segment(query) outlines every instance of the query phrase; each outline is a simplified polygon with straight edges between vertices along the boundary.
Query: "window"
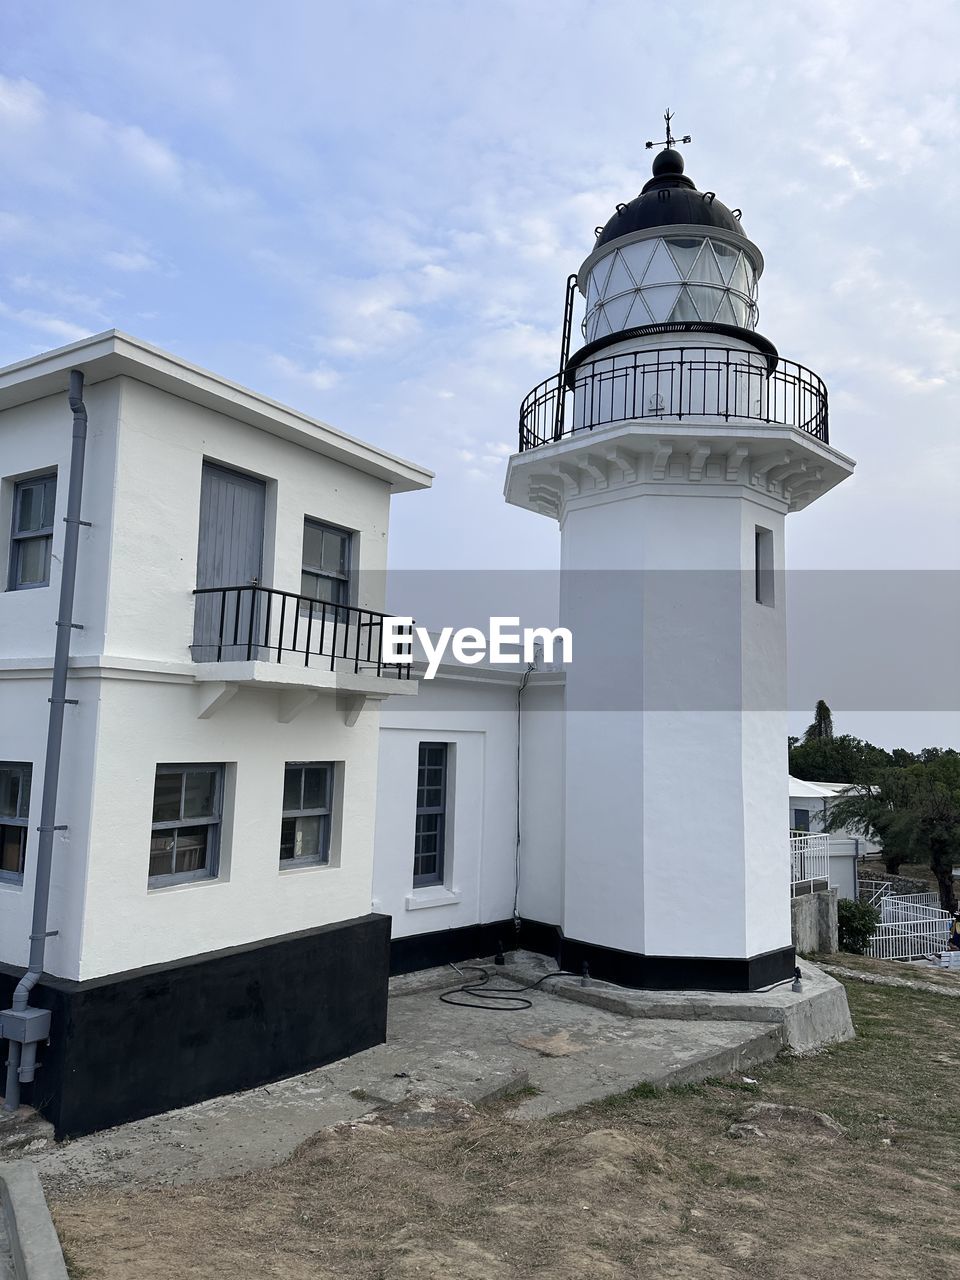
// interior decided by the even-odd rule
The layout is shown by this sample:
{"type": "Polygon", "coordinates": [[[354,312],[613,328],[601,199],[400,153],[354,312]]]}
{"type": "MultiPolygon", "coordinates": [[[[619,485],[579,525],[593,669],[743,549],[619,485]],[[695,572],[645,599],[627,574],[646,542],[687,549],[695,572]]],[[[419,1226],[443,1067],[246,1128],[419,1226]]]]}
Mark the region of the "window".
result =
{"type": "Polygon", "coordinates": [[[414,887],[443,883],[446,814],[448,747],[446,743],[421,743],[419,749],[418,777],[413,880],[414,887]]]}
{"type": "Polygon", "coordinates": [[[10,590],[47,586],[49,582],[56,489],[56,475],[47,475],[19,482],[15,485],[9,585],[10,590]]]}
{"type": "Polygon", "coordinates": [[[24,868],[32,772],[32,765],[28,763],[12,763],[0,762],[0,881],[22,881],[24,868]]]}
{"type": "Polygon", "coordinates": [[[794,809],[793,814],[793,830],[799,832],[810,832],[810,814],[808,809],[794,809]]]}
{"type": "Polygon", "coordinates": [[[774,595],[774,562],[773,531],[756,525],[755,530],[755,590],[757,603],[773,606],[775,602],[774,595]]]}
{"type": "Polygon", "coordinates": [[[308,598],[338,605],[348,605],[350,568],[351,534],[347,531],[307,518],[304,523],[304,532],[301,594],[308,598]]]}
{"type": "Polygon", "coordinates": [[[223,765],[199,764],[195,765],[157,765],[148,879],[148,887],[214,877],[218,872],[223,782],[223,765]]]}
{"type": "Polygon", "coordinates": [[[334,766],[330,763],[292,762],[285,767],[280,849],[281,868],[305,865],[324,865],[329,863],[331,804],[334,766]]]}

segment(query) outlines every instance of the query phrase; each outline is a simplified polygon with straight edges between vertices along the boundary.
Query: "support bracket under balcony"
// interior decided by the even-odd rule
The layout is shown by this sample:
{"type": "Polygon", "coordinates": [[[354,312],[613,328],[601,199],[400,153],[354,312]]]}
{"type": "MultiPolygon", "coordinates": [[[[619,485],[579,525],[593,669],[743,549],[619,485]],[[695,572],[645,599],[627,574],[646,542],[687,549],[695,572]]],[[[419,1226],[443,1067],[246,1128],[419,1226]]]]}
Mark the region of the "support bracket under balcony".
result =
{"type": "Polygon", "coordinates": [[[237,695],[239,685],[225,682],[216,682],[211,684],[201,686],[199,693],[200,708],[198,712],[198,718],[206,720],[211,718],[237,695]]]}
{"type": "Polygon", "coordinates": [[[367,694],[356,694],[350,696],[338,698],[338,704],[342,712],[345,726],[351,728],[355,726],[368,699],[367,694]]]}

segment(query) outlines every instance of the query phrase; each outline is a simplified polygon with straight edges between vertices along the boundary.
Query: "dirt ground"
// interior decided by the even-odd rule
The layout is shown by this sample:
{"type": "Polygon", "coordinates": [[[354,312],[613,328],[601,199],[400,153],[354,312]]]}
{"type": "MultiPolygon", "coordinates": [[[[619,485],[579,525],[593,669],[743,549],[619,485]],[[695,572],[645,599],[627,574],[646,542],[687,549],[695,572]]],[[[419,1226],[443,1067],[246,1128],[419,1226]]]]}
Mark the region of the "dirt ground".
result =
{"type": "Polygon", "coordinates": [[[682,1280],[754,1277],[787,1280],[952,1280],[960,1274],[960,1008],[946,995],[850,982],[847,988],[859,1038],[818,1055],[781,1058],[756,1072],[756,1083],[737,1078],[657,1092],[648,1086],[560,1118],[532,1123],[511,1119],[509,1098],[488,1109],[390,1113],[315,1136],[286,1163],[266,1172],[176,1189],[95,1193],[53,1202],[53,1211],[74,1280],[211,1280],[251,1275],[291,1280],[357,1277],[366,1280],[575,1280],[682,1280]],[[814,1114],[827,1112],[842,1132],[814,1114]]]}

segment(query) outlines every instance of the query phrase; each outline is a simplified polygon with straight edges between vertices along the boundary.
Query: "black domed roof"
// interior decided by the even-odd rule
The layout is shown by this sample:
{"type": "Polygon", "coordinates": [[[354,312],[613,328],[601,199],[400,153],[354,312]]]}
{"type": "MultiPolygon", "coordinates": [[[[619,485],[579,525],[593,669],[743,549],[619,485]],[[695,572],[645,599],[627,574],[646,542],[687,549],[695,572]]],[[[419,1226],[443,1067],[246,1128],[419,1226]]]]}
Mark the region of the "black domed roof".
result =
{"type": "Polygon", "coordinates": [[[738,218],[710,192],[701,193],[684,173],[684,158],[674,149],[666,148],[654,157],[653,175],[635,199],[619,208],[597,237],[595,247],[635,232],[661,226],[686,224],[720,228],[744,235],[738,218]]]}

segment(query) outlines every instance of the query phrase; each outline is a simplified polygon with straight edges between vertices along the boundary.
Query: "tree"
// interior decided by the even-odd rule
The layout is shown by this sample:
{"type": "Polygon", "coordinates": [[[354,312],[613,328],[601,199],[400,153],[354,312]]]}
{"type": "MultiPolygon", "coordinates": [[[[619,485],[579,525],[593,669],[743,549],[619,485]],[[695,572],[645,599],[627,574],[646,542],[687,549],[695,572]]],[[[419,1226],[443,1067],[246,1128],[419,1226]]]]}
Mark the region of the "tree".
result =
{"type": "Polygon", "coordinates": [[[792,776],[814,782],[840,782],[866,784],[876,779],[876,774],[892,766],[892,757],[883,749],[850,735],[842,735],[838,737],[806,739],[789,750],[789,771],[792,776]]]}
{"type": "Polygon", "coordinates": [[[833,729],[832,714],[828,705],[821,699],[816,704],[813,723],[806,729],[804,736],[804,742],[832,740],[834,735],[833,729]]]}
{"type": "Polygon", "coordinates": [[[953,750],[931,749],[921,753],[921,760],[904,768],[889,768],[879,773],[872,784],[861,783],[831,805],[825,824],[826,831],[854,830],[881,844],[886,868],[895,872],[906,861],[928,863],[936,880],[943,910],[955,910],[953,867],[960,863],[960,753],[953,750]]]}

